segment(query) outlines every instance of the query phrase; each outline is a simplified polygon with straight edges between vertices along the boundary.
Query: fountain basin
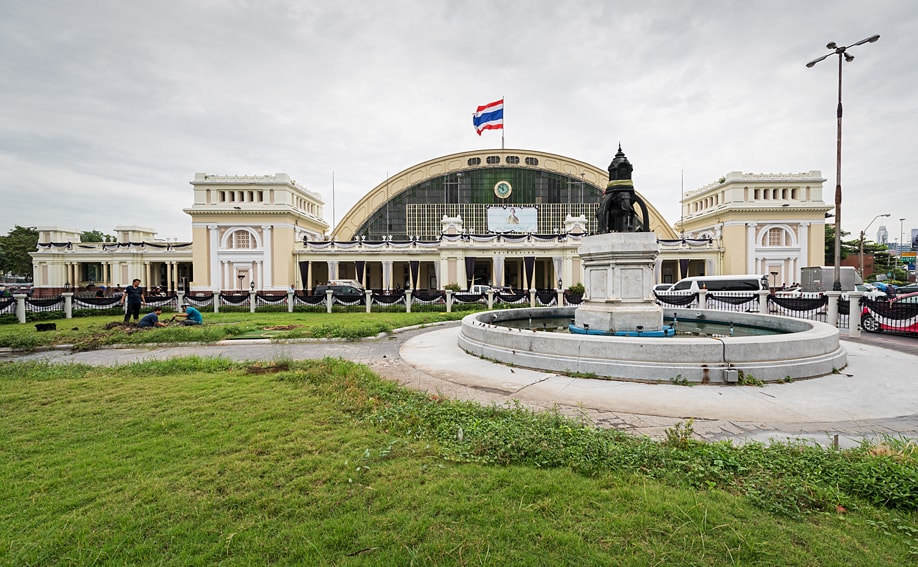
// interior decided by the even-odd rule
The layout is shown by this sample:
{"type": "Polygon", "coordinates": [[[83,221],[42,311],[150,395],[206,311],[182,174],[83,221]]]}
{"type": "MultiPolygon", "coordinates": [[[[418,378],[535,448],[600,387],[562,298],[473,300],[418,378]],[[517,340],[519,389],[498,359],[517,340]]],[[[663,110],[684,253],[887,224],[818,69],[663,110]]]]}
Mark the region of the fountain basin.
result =
{"type": "MultiPolygon", "coordinates": [[[[613,336],[575,335],[507,328],[492,324],[510,320],[552,317],[573,318],[576,306],[492,311],[468,315],[462,321],[458,343],[469,354],[503,363],[561,373],[592,375],[601,378],[647,382],[731,383],[741,375],[765,382],[811,378],[829,374],[847,366],[847,352],[840,346],[838,329],[824,323],[756,313],[729,312],[729,319],[737,324],[781,330],[784,334],[740,337],[663,337],[657,338],[613,336]]],[[[700,319],[723,320],[726,314],[719,311],[668,308],[665,313],[682,321],[700,319]]]]}

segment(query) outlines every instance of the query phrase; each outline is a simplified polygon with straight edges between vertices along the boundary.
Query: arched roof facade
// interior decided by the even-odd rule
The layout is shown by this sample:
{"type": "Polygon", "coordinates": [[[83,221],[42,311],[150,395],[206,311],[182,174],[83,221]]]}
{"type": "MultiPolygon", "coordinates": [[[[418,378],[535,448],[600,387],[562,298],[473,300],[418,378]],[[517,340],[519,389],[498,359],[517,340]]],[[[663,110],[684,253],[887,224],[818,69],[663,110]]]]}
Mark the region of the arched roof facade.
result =
{"type": "MultiPolygon", "coordinates": [[[[469,232],[487,233],[486,211],[488,207],[535,207],[538,211],[538,232],[548,234],[564,230],[564,219],[568,216],[584,215],[588,222],[588,232],[595,232],[595,212],[608,178],[608,172],[579,160],[544,152],[516,149],[496,149],[461,152],[433,159],[408,168],[385,180],[370,191],[351,208],[333,230],[332,239],[339,241],[351,240],[360,235],[374,241],[388,235],[398,238],[435,238],[440,234],[442,217],[461,216],[469,232]],[[509,194],[495,189],[499,182],[507,182],[512,188],[509,194]]],[[[660,239],[676,238],[675,232],[652,204],[647,202],[651,228],[660,239]]]]}

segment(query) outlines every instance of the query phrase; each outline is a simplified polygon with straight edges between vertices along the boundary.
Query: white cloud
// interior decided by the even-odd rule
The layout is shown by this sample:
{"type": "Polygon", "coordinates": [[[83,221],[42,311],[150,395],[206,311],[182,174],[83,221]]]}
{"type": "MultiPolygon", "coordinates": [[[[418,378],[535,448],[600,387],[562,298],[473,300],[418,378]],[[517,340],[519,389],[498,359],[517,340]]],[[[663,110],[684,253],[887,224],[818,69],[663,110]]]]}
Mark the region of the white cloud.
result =
{"type": "Polygon", "coordinates": [[[164,236],[190,238],[190,224],[181,209],[191,204],[193,173],[254,174],[285,172],[324,197],[330,221],[334,170],[336,219],[370,189],[402,169],[452,152],[500,146],[499,132],[476,137],[469,118],[476,105],[506,96],[506,146],[564,154],[605,168],[620,142],[635,167],[635,185],[671,221],[678,220],[682,176],[687,191],[710,183],[729,171],[766,172],[823,171],[829,200],[834,186],[836,67],[834,55],[810,70],[803,64],[825,53],[825,42],[850,43],[879,32],[881,41],[852,49],[857,60],[844,66],[843,227],[855,235],[878,213],[889,212],[918,227],[918,204],[909,185],[918,172],[911,135],[918,130],[918,61],[909,44],[918,16],[908,3],[880,0],[866,10],[855,1],[768,2],[444,1],[346,2],[182,2],[132,3],[92,0],[83,3],[9,1],[0,6],[0,183],[5,199],[0,214],[0,234],[17,224],[35,226],[52,224],[109,232],[118,224],[153,226],[164,236]]]}

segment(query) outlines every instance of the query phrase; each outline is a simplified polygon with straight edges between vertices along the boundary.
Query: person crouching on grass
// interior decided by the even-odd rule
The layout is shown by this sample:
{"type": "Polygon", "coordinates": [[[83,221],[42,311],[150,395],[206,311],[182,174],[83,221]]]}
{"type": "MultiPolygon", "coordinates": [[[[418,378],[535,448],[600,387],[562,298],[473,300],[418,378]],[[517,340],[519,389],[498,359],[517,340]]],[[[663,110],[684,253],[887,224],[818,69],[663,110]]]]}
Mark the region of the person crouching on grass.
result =
{"type": "Polygon", "coordinates": [[[184,325],[203,325],[203,318],[201,312],[186,303],[181,306],[183,313],[178,313],[173,316],[172,320],[181,319],[185,319],[180,322],[184,325]]]}
{"type": "Polygon", "coordinates": [[[161,315],[163,311],[161,307],[155,307],[152,311],[140,319],[138,326],[141,328],[166,327],[165,323],[159,321],[159,315],[161,315]]]}

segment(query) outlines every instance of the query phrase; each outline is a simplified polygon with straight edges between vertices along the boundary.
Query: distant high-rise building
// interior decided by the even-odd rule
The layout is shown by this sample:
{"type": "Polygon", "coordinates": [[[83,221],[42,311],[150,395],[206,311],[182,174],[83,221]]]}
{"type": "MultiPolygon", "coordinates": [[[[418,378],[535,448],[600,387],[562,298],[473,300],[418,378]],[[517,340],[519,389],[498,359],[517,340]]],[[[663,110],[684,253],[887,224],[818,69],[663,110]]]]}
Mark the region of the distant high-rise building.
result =
{"type": "Polygon", "coordinates": [[[881,225],[878,230],[876,240],[877,243],[881,245],[888,245],[888,233],[887,228],[883,225],[881,225]]]}

